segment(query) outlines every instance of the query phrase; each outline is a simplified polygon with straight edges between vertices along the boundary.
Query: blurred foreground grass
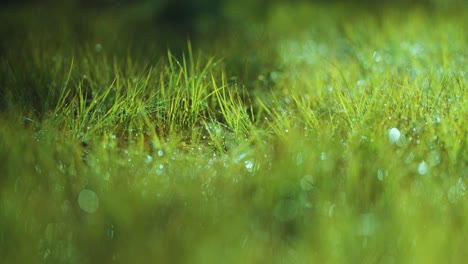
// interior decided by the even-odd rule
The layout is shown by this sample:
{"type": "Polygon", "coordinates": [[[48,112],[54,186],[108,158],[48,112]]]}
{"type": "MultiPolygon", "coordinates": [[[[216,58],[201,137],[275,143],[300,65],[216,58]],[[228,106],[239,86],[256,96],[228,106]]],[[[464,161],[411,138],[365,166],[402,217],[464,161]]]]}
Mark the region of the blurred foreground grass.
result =
{"type": "Polygon", "coordinates": [[[408,10],[390,8],[374,13],[368,10],[354,10],[349,5],[275,4],[265,11],[264,20],[228,27],[231,31],[192,41],[183,53],[165,51],[164,36],[149,28],[144,16],[124,16],[116,11],[76,18],[71,14],[37,9],[3,10],[2,15],[0,118],[0,262],[5,263],[220,263],[462,263],[466,258],[468,212],[465,181],[468,175],[467,118],[468,109],[466,63],[466,9],[448,12],[414,7],[408,10]]]}

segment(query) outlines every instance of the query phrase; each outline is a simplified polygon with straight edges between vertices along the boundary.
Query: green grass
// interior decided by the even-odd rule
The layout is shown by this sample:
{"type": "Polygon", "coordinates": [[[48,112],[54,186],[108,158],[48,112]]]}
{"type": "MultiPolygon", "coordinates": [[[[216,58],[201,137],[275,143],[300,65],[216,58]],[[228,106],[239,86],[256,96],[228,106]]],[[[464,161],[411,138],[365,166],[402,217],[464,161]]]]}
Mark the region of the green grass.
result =
{"type": "Polygon", "coordinates": [[[91,12],[78,15],[64,11],[17,9],[1,11],[0,76],[0,263],[315,263],[463,263],[468,256],[465,250],[468,218],[466,187],[468,172],[467,24],[466,5],[461,4],[458,10],[414,8],[407,9],[359,10],[344,4],[333,5],[296,3],[271,5],[261,20],[250,19],[245,25],[231,17],[229,32],[187,42],[184,38],[185,50],[166,50],[165,38],[147,25],[137,33],[149,20],[147,16],[116,9],[98,15],[91,12]],[[82,202],[79,198],[83,190],[92,190],[99,199],[82,202]],[[403,135],[397,144],[390,141],[389,130],[395,126],[403,135]]]}

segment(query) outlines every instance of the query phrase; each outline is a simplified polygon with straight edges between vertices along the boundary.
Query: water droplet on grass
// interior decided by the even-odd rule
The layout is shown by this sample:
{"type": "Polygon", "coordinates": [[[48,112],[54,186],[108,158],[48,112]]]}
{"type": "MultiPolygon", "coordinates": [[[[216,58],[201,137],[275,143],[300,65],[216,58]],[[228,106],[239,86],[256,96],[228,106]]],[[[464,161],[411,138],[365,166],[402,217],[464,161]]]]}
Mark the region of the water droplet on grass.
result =
{"type": "Polygon", "coordinates": [[[301,179],[300,183],[301,189],[304,191],[310,191],[314,188],[315,180],[313,176],[311,175],[306,175],[301,179]]]}
{"type": "Polygon", "coordinates": [[[335,208],[336,206],[336,204],[332,203],[334,204],[330,204],[329,208],[328,206],[327,215],[330,219],[331,218],[333,217],[335,208]]]}
{"type": "Polygon", "coordinates": [[[43,259],[47,259],[51,253],[50,249],[46,249],[43,255],[43,259]]]}
{"type": "Polygon", "coordinates": [[[165,165],[161,164],[156,168],[156,174],[158,175],[162,175],[164,172],[164,166],[165,165]]]}
{"type": "Polygon", "coordinates": [[[424,161],[422,161],[418,166],[417,170],[420,175],[425,175],[428,171],[428,166],[426,162],[424,161]]]}
{"type": "Polygon", "coordinates": [[[78,203],[81,209],[88,213],[95,213],[97,210],[99,206],[99,200],[97,195],[94,191],[87,189],[83,189],[80,193],[78,199],[78,203]]]}
{"type": "Polygon", "coordinates": [[[158,150],[157,154],[158,154],[159,157],[162,157],[164,155],[164,151],[162,150],[158,150]]]}
{"type": "Polygon", "coordinates": [[[147,163],[151,163],[153,161],[153,157],[151,155],[147,155],[146,160],[147,163]]]}
{"type": "Polygon", "coordinates": [[[388,171],[387,170],[379,169],[377,173],[377,177],[379,181],[383,181],[385,177],[389,176],[388,175],[388,171]]]}
{"type": "Polygon", "coordinates": [[[104,175],[104,181],[109,182],[110,178],[110,173],[108,172],[107,171],[104,175]]]}
{"type": "Polygon", "coordinates": [[[405,159],[404,163],[405,162],[407,164],[408,164],[412,163],[414,159],[414,155],[413,153],[409,153],[405,159]]]}
{"type": "Polygon", "coordinates": [[[455,185],[451,186],[448,192],[448,196],[449,202],[453,204],[457,202],[465,196],[466,190],[466,186],[462,178],[459,178],[457,183],[455,185]]]}
{"type": "Polygon", "coordinates": [[[300,152],[296,155],[296,165],[299,166],[303,163],[303,154],[304,153],[300,152]]]}
{"type": "Polygon", "coordinates": [[[38,164],[36,164],[35,167],[35,171],[39,174],[43,173],[42,172],[41,166],[38,164]]]}
{"type": "Polygon", "coordinates": [[[254,162],[250,160],[246,160],[244,163],[245,167],[249,172],[252,171],[252,170],[254,166],[254,162]]]}
{"type": "Polygon", "coordinates": [[[114,239],[115,233],[115,229],[113,224],[109,224],[107,227],[106,234],[108,239],[110,240],[114,239]]]}
{"type": "Polygon", "coordinates": [[[97,43],[94,48],[95,52],[99,53],[100,52],[102,51],[102,45],[99,43],[97,43]]]}
{"type": "Polygon", "coordinates": [[[400,140],[401,134],[400,130],[397,128],[394,127],[390,129],[388,133],[389,140],[391,143],[395,143],[395,144],[400,140]]]}
{"type": "Polygon", "coordinates": [[[309,200],[308,194],[306,193],[301,193],[299,196],[299,201],[303,209],[307,210],[312,208],[312,204],[309,200]]]}
{"type": "Polygon", "coordinates": [[[380,62],[382,60],[382,56],[376,51],[374,51],[373,56],[375,62],[380,62]]]}
{"type": "Polygon", "coordinates": [[[439,164],[441,161],[441,156],[439,152],[435,150],[432,150],[428,155],[428,162],[431,166],[435,166],[439,164]]]}
{"type": "Polygon", "coordinates": [[[400,147],[401,147],[406,143],[406,139],[405,135],[402,134],[399,139],[395,144],[400,147]]]}
{"type": "Polygon", "coordinates": [[[375,215],[372,213],[368,213],[360,215],[358,227],[358,234],[361,236],[370,236],[374,234],[377,227],[377,221],[375,215]]]}
{"type": "Polygon", "coordinates": [[[323,161],[327,159],[327,155],[326,152],[321,152],[320,159],[323,161]]]}

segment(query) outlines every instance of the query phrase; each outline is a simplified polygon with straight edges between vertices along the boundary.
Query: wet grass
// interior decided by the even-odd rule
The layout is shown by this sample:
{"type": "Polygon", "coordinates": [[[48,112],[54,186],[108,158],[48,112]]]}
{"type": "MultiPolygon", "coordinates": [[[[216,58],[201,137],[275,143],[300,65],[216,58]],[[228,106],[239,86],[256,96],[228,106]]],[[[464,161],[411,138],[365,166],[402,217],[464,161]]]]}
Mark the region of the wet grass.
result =
{"type": "MultiPolygon", "coordinates": [[[[296,3],[269,7],[262,20],[245,27],[236,23],[229,31],[184,43],[185,50],[167,50],[156,30],[145,28],[145,36],[136,36],[135,29],[148,22],[146,17],[124,16],[115,10],[99,15],[89,14],[85,21],[50,11],[49,18],[41,21],[30,18],[30,10],[2,11],[0,70],[0,168],[0,259],[2,263],[144,263],[157,261],[163,263],[312,263],[457,263],[464,262],[468,216],[466,184],[468,173],[468,109],[466,64],[466,9],[446,11],[413,7],[408,10],[389,8],[377,13],[363,9],[350,16],[351,6],[296,3]]],[[[38,18],[44,18],[40,10],[33,10],[38,18]]]]}

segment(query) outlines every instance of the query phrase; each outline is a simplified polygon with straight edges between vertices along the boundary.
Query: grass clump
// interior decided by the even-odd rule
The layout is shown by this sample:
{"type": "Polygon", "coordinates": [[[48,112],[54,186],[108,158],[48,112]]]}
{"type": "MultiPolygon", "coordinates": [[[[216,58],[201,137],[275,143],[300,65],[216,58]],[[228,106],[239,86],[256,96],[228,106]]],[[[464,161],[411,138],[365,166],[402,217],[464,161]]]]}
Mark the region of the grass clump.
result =
{"type": "MultiPolygon", "coordinates": [[[[468,210],[466,204],[466,178],[468,174],[466,59],[466,36],[463,29],[464,16],[449,15],[445,10],[417,8],[380,10],[378,15],[367,10],[356,10],[359,15],[349,16],[349,5],[347,4],[278,3],[264,10],[261,24],[213,36],[213,41],[195,40],[182,52],[164,50],[151,43],[163,37],[150,35],[136,43],[106,43],[112,36],[111,27],[122,36],[133,36],[132,25],[139,26],[146,18],[126,17],[113,24],[120,11],[114,10],[100,17],[87,13],[92,31],[82,35],[72,31],[83,25],[60,14],[61,27],[54,32],[46,22],[23,25],[15,17],[2,13],[1,19],[19,27],[27,38],[13,37],[1,43],[0,66],[0,158],[2,173],[0,180],[0,260],[5,263],[52,262],[64,263],[113,262],[214,263],[222,261],[236,263],[382,262],[391,263],[462,262],[465,258],[464,249],[468,210]],[[241,37],[242,43],[231,41],[241,37]]],[[[20,17],[32,11],[14,10],[20,17]]],[[[0,31],[3,36],[10,31],[3,26],[0,31]]]]}

